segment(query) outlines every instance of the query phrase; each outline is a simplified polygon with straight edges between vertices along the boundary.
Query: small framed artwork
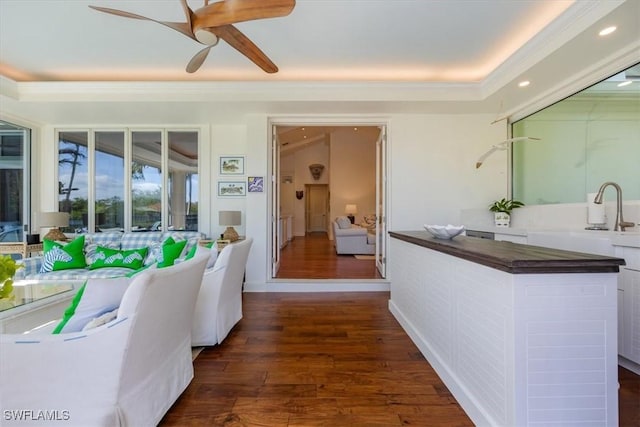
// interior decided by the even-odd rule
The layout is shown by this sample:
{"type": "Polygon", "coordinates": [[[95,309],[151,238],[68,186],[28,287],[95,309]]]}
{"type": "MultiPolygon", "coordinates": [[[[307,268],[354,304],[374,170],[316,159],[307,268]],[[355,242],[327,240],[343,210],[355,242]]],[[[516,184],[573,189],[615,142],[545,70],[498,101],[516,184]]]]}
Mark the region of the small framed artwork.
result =
{"type": "Polygon", "coordinates": [[[259,192],[263,192],[264,186],[264,177],[248,177],[248,192],[253,193],[259,192]]]}
{"type": "Polygon", "coordinates": [[[242,181],[218,181],[218,196],[226,197],[237,196],[246,196],[246,183],[242,181]]]}
{"type": "Polygon", "coordinates": [[[245,160],[244,156],[220,156],[220,164],[219,175],[243,175],[245,172],[245,166],[244,164],[245,160]]]}

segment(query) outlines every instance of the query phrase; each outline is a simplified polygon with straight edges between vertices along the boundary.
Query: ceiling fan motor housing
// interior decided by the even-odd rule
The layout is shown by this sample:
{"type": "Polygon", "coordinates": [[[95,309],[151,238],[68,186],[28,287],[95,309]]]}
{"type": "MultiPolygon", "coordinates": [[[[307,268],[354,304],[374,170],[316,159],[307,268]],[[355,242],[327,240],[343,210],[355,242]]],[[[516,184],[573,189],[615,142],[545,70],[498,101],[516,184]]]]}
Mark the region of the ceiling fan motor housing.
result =
{"type": "Polygon", "coordinates": [[[213,46],[217,45],[219,41],[219,37],[212,32],[205,28],[199,29],[194,32],[194,36],[198,42],[208,46],[213,46]]]}

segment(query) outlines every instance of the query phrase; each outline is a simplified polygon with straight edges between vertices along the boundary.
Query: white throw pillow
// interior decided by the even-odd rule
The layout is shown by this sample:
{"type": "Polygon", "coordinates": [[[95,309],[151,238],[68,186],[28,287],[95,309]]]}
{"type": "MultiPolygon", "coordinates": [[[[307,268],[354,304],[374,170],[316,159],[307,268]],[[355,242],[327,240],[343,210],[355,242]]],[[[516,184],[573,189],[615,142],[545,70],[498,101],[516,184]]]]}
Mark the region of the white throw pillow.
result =
{"type": "Polygon", "coordinates": [[[82,331],[86,331],[108,323],[116,318],[117,316],[118,309],[114,309],[114,310],[106,313],[89,321],[83,328],[82,331]]]}
{"type": "Polygon", "coordinates": [[[351,222],[348,217],[344,216],[341,216],[336,218],[336,221],[340,229],[346,229],[351,228],[351,222]]]}
{"type": "Polygon", "coordinates": [[[118,277],[116,278],[91,278],[87,280],[83,286],[78,292],[65,312],[62,320],[54,330],[53,333],[65,333],[82,331],[85,326],[92,320],[101,316],[118,308],[123,296],[127,289],[132,279],[128,277],[118,277]]]}

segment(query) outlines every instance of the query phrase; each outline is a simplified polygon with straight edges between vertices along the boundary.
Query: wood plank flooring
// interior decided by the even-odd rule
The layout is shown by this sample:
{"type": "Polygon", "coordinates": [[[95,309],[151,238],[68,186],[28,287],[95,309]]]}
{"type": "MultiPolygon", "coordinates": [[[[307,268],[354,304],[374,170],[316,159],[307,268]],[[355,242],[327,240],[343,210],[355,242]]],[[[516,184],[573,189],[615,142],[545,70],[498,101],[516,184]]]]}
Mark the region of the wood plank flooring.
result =
{"type": "Polygon", "coordinates": [[[334,242],[328,239],[327,233],[309,233],[303,237],[297,236],[286,246],[281,251],[281,261],[277,279],[382,279],[375,266],[375,260],[358,260],[352,255],[337,255],[335,251],[334,242]]]}
{"type": "MultiPolygon", "coordinates": [[[[388,310],[389,293],[385,292],[368,293],[244,293],[244,317],[221,345],[205,349],[195,361],[195,379],[161,422],[160,426],[333,426],[469,426],[473,425],[427,362],[388,310]]],[[[640,377],[620,367],[620,427],[640,426],[640,377]]]]}
{"type": "Polygon", "coordinates": [[[162,426],[347,426],[472,426],[471,422],[444,385],[387,309],[389,294],[385,292],[340,294],[332,293],[244,293],[244,318],[220,346],[205,349],[195,361],[195,378],[183,395],[165,417],[162,426]]]}

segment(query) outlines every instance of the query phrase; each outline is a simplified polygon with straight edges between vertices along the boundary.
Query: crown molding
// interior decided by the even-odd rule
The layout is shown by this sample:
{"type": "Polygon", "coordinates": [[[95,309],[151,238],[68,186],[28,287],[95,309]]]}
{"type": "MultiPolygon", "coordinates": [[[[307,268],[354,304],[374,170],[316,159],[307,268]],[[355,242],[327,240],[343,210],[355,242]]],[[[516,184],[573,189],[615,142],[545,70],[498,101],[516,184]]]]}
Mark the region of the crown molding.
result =
{"type": "Polygon", "coordinates": [[[67,102],[87,101],[98,102],[128,101],[135,102],[152,101],[215,102],[285,101],[352,101],[356,99],[360,101],[475,101],[481,99],[480,86],[476,83],[351,82],[14,82],[15,88],[11,95],[18,100],[32,102],[46,102],[63,100],[67,102]]]}

